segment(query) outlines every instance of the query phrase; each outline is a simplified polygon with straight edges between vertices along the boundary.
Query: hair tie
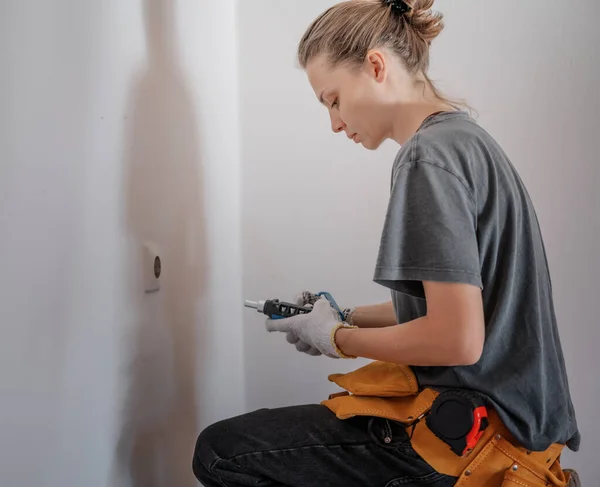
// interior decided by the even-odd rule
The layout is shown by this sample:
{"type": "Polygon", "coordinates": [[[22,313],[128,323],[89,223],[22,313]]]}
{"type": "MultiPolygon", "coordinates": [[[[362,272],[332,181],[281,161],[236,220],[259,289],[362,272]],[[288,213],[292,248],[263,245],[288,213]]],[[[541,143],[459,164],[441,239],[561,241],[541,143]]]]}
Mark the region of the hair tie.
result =
{"type": "Polygon", "coordinates": [[[406,3],[405,1],[401,0],[382,0],[385,5],[392,7],[393,11],[400,15],[403,15],[412,10],[411,6],[406,3]]]}

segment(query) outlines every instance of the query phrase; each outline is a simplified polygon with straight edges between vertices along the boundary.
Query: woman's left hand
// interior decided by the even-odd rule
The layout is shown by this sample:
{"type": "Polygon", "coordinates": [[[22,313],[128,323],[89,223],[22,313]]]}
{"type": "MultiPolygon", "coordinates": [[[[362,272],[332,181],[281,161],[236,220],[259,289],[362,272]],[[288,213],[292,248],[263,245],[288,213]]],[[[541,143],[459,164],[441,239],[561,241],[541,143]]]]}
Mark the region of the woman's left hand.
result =
{"type": "Polygon", "coordinates": [[[324,296],[315,303],[313,310],[310,313],[302,314],[289,318],[279,319],[275,320],[271,319],[266,319],[266,327],[269,332],[279,331],[285,333],[291,332],[295,335],[303,342],[313,347],[324,355],[333,358],[348,358],[340,351],[335,342],[335,335],[338,329],[343,328],[356,328],[344,323],[340,322],[338,313],[324,296]]]}

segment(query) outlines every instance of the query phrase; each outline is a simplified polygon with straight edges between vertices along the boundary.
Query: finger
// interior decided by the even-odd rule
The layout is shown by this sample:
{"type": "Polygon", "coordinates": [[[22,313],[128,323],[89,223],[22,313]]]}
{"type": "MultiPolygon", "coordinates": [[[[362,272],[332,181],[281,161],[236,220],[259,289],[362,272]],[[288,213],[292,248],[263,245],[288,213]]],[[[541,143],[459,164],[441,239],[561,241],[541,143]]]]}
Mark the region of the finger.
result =
{"type": "Polygon", "coordinates": [[[293,332],[288,332],[286,336],[288,343],[292,344],[296,344],[299,340],[298,336],[293,332]]]}
{"type": "Polygon", "coordinates": [[[316,312],[322,313],[322,315],[329,314],[333,319],[338,320],[342,320],[341,313],[336,310],[331,303],[327,298],[323,296],[319,300],[315,305],[313,311],[316,312]]]}
{"type": "Polygon", "coordinates": [[[302,341],[298,341],[296,344],[296,349],[300,352],[308,352],[312,347],[308,344],[302,341]]]}
{"type": "Polygon", "coordinates": [[[312,347],[311,347],[306,353],[309,355],[314,356],[319,356],[323,354],[317,349],[312,347]]]}
{"type": "Polygon", "coordinates": [[[294,301],[297,306],[308,307],[312,307],[312,298],[313,294],[308,291],[303,291],[297,295],[294,299],[294,301]]]}
{"type": "Polygon", "coordinates": [[[281,332],[288,332],[292,329],[294,322],[294,318],[274,319],[269,319],[266,320],[265,324],[267,331],[272,332],[278,331],[281,332]]]}
{"type": "Polygon", "coordinates": [[[329,308],[333,309],[332,305],[331,304],[327,298],[323,296],[321,296],[316,302],[314,306],[314,309],[329,308]]]}
{"type": "Polygon", "coordinates": [[[301,292],[294,297],[294,303],[298,306],[304,306],[304,292],[301,292]]]}

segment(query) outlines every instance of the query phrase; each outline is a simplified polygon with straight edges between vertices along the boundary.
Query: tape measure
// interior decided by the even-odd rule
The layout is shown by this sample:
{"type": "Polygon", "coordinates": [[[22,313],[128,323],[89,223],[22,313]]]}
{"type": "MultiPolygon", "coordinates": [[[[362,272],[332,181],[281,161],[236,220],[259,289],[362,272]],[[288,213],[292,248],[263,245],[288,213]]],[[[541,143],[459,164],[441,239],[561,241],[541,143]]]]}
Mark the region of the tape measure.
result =
{"type": "Polygon", "coordinates": [[[455,454],[461,457],[467,456],[475,447],[489,424],[486,404],[483,398],[477,394],[462,390],[449,390],[443,392],[436,398],[426,419],[426,423],[430,430],[439,438],[446,443],[455,454]]]}

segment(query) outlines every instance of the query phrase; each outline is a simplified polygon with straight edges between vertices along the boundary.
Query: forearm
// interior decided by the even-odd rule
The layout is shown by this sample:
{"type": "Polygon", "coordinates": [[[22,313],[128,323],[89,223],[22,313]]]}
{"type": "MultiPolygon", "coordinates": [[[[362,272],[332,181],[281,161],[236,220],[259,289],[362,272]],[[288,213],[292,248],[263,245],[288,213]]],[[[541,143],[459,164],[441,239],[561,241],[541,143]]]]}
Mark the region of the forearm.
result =
{"type": "Polygon", "coordinates": [[[478,360],[479,354],[478,345],[471,343],[450,327],[441,326],[426,316],[401,325],[376,329],[340,329],[336,334],[336,344],[345,355],[413,366],[451,366],[470,365],[478,360]]]}
{"type": "Polygon", "coordinates": [[[356,308],[352,315],[352,323],[360,328],[382,328],[398,325],[392,302],[391,301],[386,303],[356,307],[356,308]]]}

